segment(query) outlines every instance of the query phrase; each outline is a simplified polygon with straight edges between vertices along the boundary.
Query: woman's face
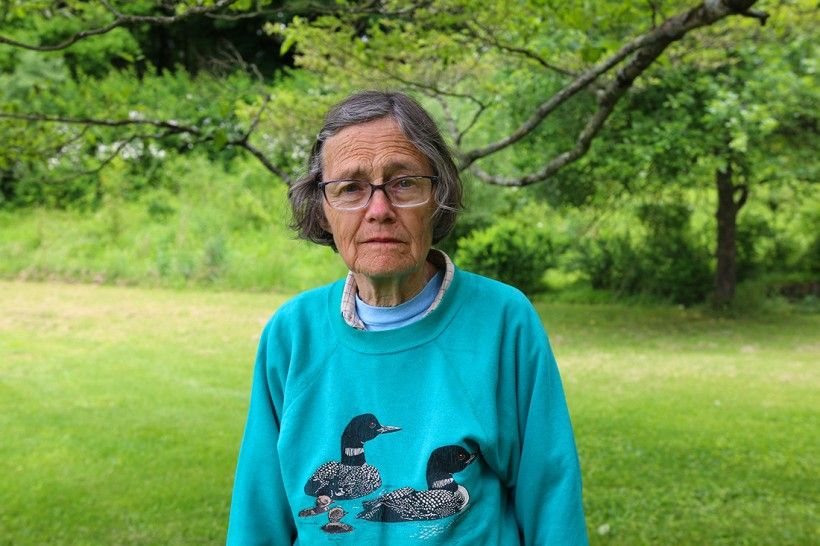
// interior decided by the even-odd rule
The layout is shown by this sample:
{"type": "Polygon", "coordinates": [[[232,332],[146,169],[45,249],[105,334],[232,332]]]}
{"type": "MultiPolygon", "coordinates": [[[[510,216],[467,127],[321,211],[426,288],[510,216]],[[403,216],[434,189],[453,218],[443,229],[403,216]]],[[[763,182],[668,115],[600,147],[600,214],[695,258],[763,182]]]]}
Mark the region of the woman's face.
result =
{"type": "MultiPolygon", "coordinates": [[[[332,234],[336,247],[348,267],[353,273],[375,278],[406,276],[422,268],[432,243],[432,217],[436,207],[433,197],[424,205],[411,208],[400,208],[392,206],[383,191],[375,191],[368,205],[363,209],[348,211],[333,209],[323,199],[323,208],[326,220],[324,228],[332,234]]],[[[399,176],[416,175],[430,176],[434,174],[428,161],[404,135],[393,118],[382,118],[370,122],[348,127],[326,140],[323,147],[322,168],[324,181],[347,179],[365,180],[378,185],[399,176]]]]}

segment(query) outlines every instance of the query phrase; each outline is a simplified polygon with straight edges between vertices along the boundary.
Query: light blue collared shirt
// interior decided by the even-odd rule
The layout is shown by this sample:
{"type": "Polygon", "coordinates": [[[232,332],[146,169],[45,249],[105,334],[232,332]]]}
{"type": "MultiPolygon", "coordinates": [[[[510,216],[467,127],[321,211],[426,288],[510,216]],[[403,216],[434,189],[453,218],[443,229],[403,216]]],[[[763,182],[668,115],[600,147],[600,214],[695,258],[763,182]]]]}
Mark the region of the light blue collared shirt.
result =
{"type": "Polygon", "coordinates": [[[395,329],[415,322],[423,318],[433,302],[440,289],[444,279],[444,272],[440,269],[418,294],[409,300],[397,306],[387,307],[372,306],[364,302],[356,295],[355,301],[356,309],[359,318],[364,324],[367,331],[377,331],[395,329]]]}

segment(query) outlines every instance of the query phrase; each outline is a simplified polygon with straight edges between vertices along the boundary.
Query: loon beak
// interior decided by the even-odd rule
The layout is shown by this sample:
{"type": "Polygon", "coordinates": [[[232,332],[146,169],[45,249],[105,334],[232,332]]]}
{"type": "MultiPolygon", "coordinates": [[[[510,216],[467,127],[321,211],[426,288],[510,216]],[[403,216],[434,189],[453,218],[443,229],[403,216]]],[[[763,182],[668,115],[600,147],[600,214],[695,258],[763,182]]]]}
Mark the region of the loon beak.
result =
{"type": "Polygon", "coordinates": [[[401,430],[401,428],[399,427],[384,425],[377,429],[376,429],[378,433],[382,434],[386,433],[395,432],[401,430]]]}
{"type": "Polygon", "coordinates": [[[465,466],[470,464],[480,453],[478,452],[474,452],[476,453],[472,453],[465,463],[465,466]]]}

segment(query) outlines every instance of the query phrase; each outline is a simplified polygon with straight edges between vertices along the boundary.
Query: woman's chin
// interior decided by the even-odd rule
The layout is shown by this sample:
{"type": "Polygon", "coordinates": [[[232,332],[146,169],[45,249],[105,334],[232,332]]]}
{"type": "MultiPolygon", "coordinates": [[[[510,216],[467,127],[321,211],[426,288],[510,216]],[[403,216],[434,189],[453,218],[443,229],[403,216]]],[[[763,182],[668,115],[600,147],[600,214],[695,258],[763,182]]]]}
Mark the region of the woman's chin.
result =
{"type": "Polygon", "coordinates": [[[358,266],[352,272],[376,280],[388,280],[393,278],[398,279],[410,276],[417,271],[423,266],[423,262],[420,264],[406,257],[403,259],[391,259],[387,256],[382,256],[378,259],[358,266]]]}

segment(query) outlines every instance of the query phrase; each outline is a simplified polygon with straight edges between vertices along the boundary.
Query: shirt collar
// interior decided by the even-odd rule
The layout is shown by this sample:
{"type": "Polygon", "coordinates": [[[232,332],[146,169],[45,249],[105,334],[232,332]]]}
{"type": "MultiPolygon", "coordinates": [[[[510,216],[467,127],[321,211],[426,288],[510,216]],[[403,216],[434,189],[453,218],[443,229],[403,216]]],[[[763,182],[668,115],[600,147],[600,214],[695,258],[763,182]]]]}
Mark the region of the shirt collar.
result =
{"type": "MultiPolygon", "coordinates": [[[[427,260],[440,270],[444,269],[444,278],[441,286],[432,303],[424,314],[425,316],[437,308],[450,285],[453,279],[454,273],[454,264],[447,254],[442,251],[435,249],[430,249],[427,260]]],[[[358,316],[356,310],[355,299],[357,292],[357,286],[353,273],[349,272],[347,276],[342,294],[341,305],[341,313],[346,323],[352,327],[361,330],[365,330],[365,325],[358,316]]]]}

